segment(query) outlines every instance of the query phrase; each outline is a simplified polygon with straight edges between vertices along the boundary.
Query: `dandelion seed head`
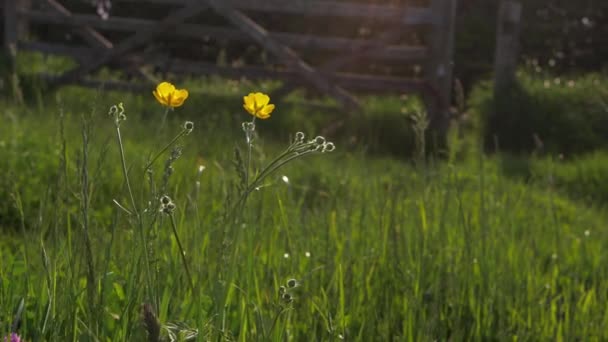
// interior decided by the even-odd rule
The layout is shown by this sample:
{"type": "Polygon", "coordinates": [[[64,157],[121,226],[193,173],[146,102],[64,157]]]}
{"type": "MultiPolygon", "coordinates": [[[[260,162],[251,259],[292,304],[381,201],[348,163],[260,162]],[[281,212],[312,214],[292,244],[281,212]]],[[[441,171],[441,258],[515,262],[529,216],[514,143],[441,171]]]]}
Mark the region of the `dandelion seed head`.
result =
{"type": "Polygon", "coordinates": [[[309,258],[311,257],[311,253],[307,251],[306,250],[305,255],[308,259],[309,258]]]}
{"type": "Polygon", "coordinates": [[[283,257],[286,259],[288,259],[290,255],[288,254],[290,253],[284,253],[283,257]]]}
{"type": "Polygon", "coordinates": [[[589,230],[585,230],[584,233],[584,234],[586,237],[590,236],[590,231],[589,230]]]}
{"type": "Polygon", "coordinates": [[[284,174],[281,178],[282,180],[285,184],[289,184],[289,178],[285,175],[284,174]]]}

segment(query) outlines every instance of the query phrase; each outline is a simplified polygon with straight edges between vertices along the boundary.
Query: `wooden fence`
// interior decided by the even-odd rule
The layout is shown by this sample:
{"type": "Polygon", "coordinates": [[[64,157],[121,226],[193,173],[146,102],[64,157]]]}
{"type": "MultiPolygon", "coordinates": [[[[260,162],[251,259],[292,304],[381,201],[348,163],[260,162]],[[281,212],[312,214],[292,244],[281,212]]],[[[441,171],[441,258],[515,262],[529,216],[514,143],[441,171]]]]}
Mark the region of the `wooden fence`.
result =
{"type": "Polygon", "coordinates": [[[414,93],[422,94],[439,127],[445,125],[449,109],[452,80],[452,56],[456,0],[420,0],[417,7],[406,4],[387,5],[315,0],[113,0],[112,12],[108,18],[101,18],[92,7],[73,9],[74,1],[58,0],[4,0],[4,45],[14,59],[20,49],[72,57],[79,65],[60,75],[44,75],[58,85],[73,83],[96,85],[95,73],[103,67],[121,68],[142,83],[129,82],[129,86],[151,83],[148,70],[177,74],[219,75],[230,78],[280,79],[285,81],[283,87],[272,96],[281,97],[298,87],[308,87],[334,98],[347,109],[359,108],[359,101],[352,91],[414,93]],[[257,45],[267,57],[264,61],[253,63],[217,63],[183,56],[184,46],[199,51],[218,41],[257,45]],[[154,18],[137,17],[133,14],[123,15],[121,9],[134,6],[153,8],[162,15],[154,18]],[[356,27],[359,31],[354,34],[333,35],[322,27],[356,27]],[[312,25],[294,25],[294,27],[309,27],[306,31],[282,30],[293,20],[304,24],[308,19],[312,25]],[[31,34],[19,34],[29,26],[31,34]]]}

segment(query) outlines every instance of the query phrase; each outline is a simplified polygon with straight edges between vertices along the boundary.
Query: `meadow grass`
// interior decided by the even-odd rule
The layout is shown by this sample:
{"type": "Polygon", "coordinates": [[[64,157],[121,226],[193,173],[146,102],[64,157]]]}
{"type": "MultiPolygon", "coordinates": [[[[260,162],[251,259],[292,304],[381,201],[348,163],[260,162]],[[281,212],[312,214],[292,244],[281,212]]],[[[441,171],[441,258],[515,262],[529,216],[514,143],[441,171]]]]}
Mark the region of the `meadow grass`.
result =
{"type": "MultiPolygon", "coordinates": [[[[505,175],[499,158],[478,155],[470,160],[413,163],[372,156],[356,150],[345,152],[337,142],[337,152],[295,160],[255,187],[237,213],[231,212],[243,191],[243,162],[235,162],[234,149],[247,150],[240,123],[251,119],[247,113],[208,105],[187,109],[190,103],[170,114],[163,130],[158,128],[163,109],[155,105],[151,95],[142,97],[112,93],[95,96],[83,90],[60,91],[61,102],[42,100],[32,108],[3,105],[0,139],[3,178],[0,223],[4,235],[0,243],[0,330],[5,336],[14,328],[28,341],[120,341],[197,340],[278,341],[289,340],[320,341],[343,340],[378,341],[475,340],[608,340],[608,286],[606,213],[563,196],[550,179],[559,165],[539,169],[530,183],[505,175]],[[167,149],[149,174],[145,169],[151,157],[181,131],[184,120],[194,121],[194,131],[178,140],[183,155],[167,164],[172,148],[167,149]],[[128,119],[120,123],[122,145],[117,144],[115,120],[107,115],[109,107],[123,101],[128,119]],[[176,206],[169,216],[160,212],[158,198],[165,193],[176,206]],[[124,172],[129,174],[131,194],[127,191],[124,172]],[[124,169],[119,147],[124,149],[124,169]]],[[[268,121],[256,121],[258,137],[253,144],[251,173],[259,169],[288,145],[298,129],[278,135],[264,129],[275,117],[294,115],[278,109],[268,121]]],[[[308,138],[317,132],[305,130],[308,138]]]]}

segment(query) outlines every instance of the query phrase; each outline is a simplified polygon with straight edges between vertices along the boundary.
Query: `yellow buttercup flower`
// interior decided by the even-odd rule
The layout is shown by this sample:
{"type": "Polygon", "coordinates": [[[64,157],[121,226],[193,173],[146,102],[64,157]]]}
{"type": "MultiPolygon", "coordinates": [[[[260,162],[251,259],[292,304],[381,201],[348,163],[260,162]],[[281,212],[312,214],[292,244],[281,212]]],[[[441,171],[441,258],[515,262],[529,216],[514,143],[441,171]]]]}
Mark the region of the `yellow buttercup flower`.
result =
{"type": "Polygon", "coordinates": [[[268,119],[275,108],[275,104],[269,104],[270,100],[269,96],[262,93],[258,92],[256,93],[251,93],[248,95],[243,97],[244,103],[243,108],[252,115],[260,119],[268,119]]]}
{"type": "Polygon", "coordinates": [[[157,100],[161,104],[172,108],[182,106],[184,102],[188,97],[189,93],[186,89],[176,89],[174,85],[168,82],[163,82],[158,84],[156,88],[153,92],[153,94],[157,100]]]}

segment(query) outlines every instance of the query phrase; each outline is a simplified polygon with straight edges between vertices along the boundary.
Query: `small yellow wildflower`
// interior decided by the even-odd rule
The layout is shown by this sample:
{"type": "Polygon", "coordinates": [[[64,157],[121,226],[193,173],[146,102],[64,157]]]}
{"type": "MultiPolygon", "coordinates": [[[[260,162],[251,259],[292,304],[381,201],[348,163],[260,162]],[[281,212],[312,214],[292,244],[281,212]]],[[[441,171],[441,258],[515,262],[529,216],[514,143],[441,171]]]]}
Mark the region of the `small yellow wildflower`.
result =
{"type": "Polygon", "coordinates": [[[255,93],[251,93],[248,95],[243,97],[244,103],[243,108],[252,115],[260,119],[268,119],[275,108],[275,104],[269,104],[270,99],[268,95],[259,92],[255,93]]]}
{"type": "Polygon", "coordinates": [[[189,93],[186,89],[176,89],[174,85],[168,82],[161,82],[156,88],[153,92],[153,94],[157,100],[161,104],[172,108],[182,106],[184,102],[188,97],[189,93]]]}

